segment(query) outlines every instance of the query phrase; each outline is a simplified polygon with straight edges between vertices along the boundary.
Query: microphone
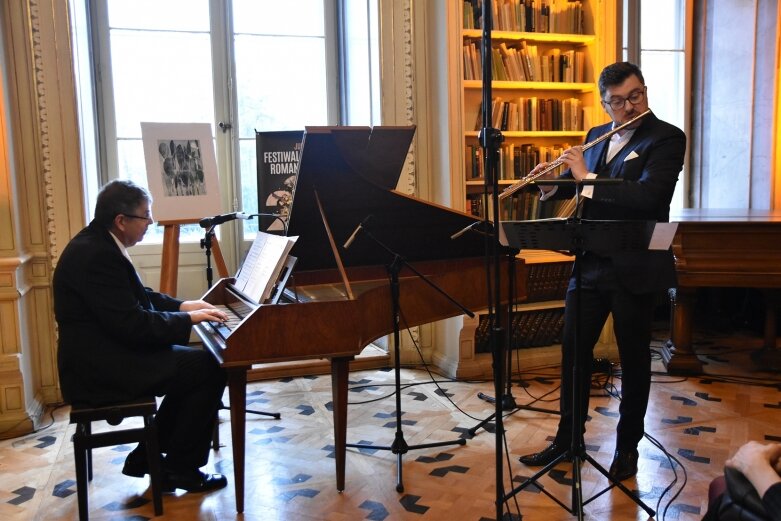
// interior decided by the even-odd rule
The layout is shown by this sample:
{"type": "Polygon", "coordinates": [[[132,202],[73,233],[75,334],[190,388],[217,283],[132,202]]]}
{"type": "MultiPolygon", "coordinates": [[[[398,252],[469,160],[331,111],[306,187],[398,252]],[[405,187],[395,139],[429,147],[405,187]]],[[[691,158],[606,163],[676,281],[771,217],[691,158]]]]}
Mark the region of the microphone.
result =
{"type": "MultiPolygon", "coordinates": [[[[255,217],[260,217],[272,218],[279,222],[283,228],[286,236],[288,227],[287,215],[283,215],[279,213],[256,213],[248,216],[249,220],[255,217]]],[[[271,226],[269,226],[268,230],[271,230],[271,226]]]]}
{"type": "MultiPolygon", "coordinates": [[[[453,240],[458,238],[470,231],[474,231],[481,234],[486,235],[492,235],[492,232],[487,232],[479,228],[484,224],[484,221],[476,221],[471,224],[451,235],[449,239],[453,240]]],[[[487,227],[491,227],[491,223],[489,222],[487,227]]]]}
{"type": "Polygon", "coordinates": [[[282,214],[278,213],[257,213],[255,214],[251,214],[246,217],[250,219],[251,219],[255,217],[271,217],[279,219],[283,218],[282,214]]]}
{"type": "Polygon", "coordinates": [[[246,214],[242,212],[233,212],[231,213],[223,214],[215,216],[210,218],[208,217],[204,218],[199,221],[199,226],[202,228],[207,228],[221,224],[233,220],[240,219],[244,220],[252,218],[246,214]]]}
{"type": "Polygon", "coordinates": [[[462,229],[451,235],[450,238],[452,240],[456,239],[474,228],[480,221],[476,221],[462,229]]]}
{"type": "Polygon", "coordinates": [[[365,227],[372,217],[372,215],[369,215],[358,225],[350,236],[344,244],[343,247],[346,251],[350,247],[360,231],[365,227]]]}

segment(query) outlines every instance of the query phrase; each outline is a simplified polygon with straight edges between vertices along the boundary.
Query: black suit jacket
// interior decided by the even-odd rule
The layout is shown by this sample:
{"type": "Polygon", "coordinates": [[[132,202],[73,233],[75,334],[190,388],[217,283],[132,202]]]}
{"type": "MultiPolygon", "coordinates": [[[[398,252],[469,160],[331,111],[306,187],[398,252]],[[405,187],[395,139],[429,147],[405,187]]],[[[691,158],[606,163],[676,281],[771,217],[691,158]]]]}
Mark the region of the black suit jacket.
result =
{"type": "MultiPolygon", "coordinates": [[[[669,222],[670,204],[678,177],[682,169],[686,146],[686,136],[680,129],[659,119],[652,113],[644,117],[628,142],[608,164],[600,164],[609,144],[609,140],[605,140],[584,152],[584,158],[590,172],[598,174],[598,178],[619,178],[625,181],[614,185],[594,186],[593,198],[585,201],[583,218],[594,220],[649,220],[659,222],[669,222]]],[[[610,253],[619,282],[629,291],[635,293],[645,293],[674,287],[676,283],[674,261],[671,251],[632,251],[610,253]]],[[[590,129],[585,142],[590,142],[612,129],[612,123],[590,129]]],[[[561,190],[557,197],[571,196],[575,193],[572,188],[561,190]]],[[[572,178],[572,173],[568,169],[560,176],[572,178]]]]}
{"type": "Polygon", "coordinates": [[[144,287],[130,261],[125,258],[107,230],[93,222],[72,239],[63,252],[54,273],[53,282],[55,315],[59,329],[58,350],[58,366],[63,397],[70,402],[100,404],[154,394],[164,394],[165,382],[177,371],[171,345],[187,344],[192,324],[188,313],[178,311],[181,301],[144,287]]]}

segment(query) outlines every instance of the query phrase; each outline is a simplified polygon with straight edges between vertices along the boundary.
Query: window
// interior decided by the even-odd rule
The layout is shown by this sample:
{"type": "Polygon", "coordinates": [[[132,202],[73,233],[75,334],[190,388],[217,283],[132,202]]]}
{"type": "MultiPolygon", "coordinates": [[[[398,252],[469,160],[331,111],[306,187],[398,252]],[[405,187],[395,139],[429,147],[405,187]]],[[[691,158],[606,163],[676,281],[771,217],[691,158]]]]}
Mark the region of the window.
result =
{"type": "MultiPolygon", "coordinates": [[[[365,45],[376,33],[369,22],[376,24],[376,0],[144,0],[86,0],[75,9],[74,24],[85,23],[89,14],[96,101],[101,183],[114,178],[127,178],[146,186],[146,174],[140,122],[211,123],[225,211],[258,212],[255,146],[255,131],[303,129],[306,125],[335,125],[350,116],[349,123],[371,124],[372,108],[367,106],[376,95],[368,94],[377,87],[370,74],[376,61],[377,45],[365,45]],[[362,53],[344,52],[344,45],[361,45],[362,53]],[[338,7],[345,14],[337,25],[338,7]],[[351,104],[339,112],[348,99],[351,104]]],[[[198,240],[201,231],[195,226],[182,227],[182,239],[198,240]]],[[[162,229],[156,226],[148,231],[145,242],[162,241],[162,229]]],[[[257,230],[255,221],[245,221],[244,234],[250,236],[257,230]]],[[[90,211],[94,206],[95,192],[88,195],[90,211]]],[[[75,26],[74,34],[86,34],[87,29],[75,26]]],[[[76,51],[77,61],[85,55],[76,51]]]]}
{"type": "MultiPolygon", "coordinates": [[[[623,8],[624,18],[624,32],[623,59],[637,63],[641,67],[648,90],[649,103],[655,114],[660,118],[686,131],[687,96],[686,91],[685,45],[686,41],[686,0],[624,0],[623,8]]],[[[671,205],[673,209],[683,208],[685,204],[684,196],[685,192],[687,170],[684,164],[684,171],[676,186],[675,194],[671,205]]]]}

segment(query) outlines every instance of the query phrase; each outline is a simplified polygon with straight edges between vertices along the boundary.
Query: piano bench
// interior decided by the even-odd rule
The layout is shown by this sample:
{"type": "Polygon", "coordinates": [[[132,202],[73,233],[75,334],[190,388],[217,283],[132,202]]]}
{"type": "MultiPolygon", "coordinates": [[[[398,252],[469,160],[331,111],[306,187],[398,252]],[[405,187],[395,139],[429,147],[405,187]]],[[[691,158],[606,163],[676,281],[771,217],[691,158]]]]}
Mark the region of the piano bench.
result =
{"type": "Polygon", "coordinates": [[[92,448],[112,446],[136,442],[144,442],[147,452],[155,515],[162,515],[162,471],[160,463],[157,430],[155,419],[157,405],[154,397],[96,407],[91,405],[71,404],[70,423],[77,425],[72,440],[74,449],[79,517],[81,521],[88,521],[88,484],[93,478],[92,461],[92,448]],[[98,433],[92,433],[92,422],[104,420],[110,425],[117,427],[125,418],[143,417],[144,427],[119,429],[98,433]]]}

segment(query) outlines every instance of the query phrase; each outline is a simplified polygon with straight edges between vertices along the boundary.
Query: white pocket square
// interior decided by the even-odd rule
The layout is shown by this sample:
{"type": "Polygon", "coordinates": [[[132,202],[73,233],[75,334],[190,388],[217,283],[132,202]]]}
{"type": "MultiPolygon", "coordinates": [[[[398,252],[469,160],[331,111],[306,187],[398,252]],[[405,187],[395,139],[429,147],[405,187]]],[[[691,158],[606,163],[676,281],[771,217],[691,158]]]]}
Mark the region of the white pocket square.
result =
{"type": "Polygon", "coordinates": [[[635,158],[639,157],[637,153],[633,150],[625,157],[624,162],[628,161],[635,158]]]}

